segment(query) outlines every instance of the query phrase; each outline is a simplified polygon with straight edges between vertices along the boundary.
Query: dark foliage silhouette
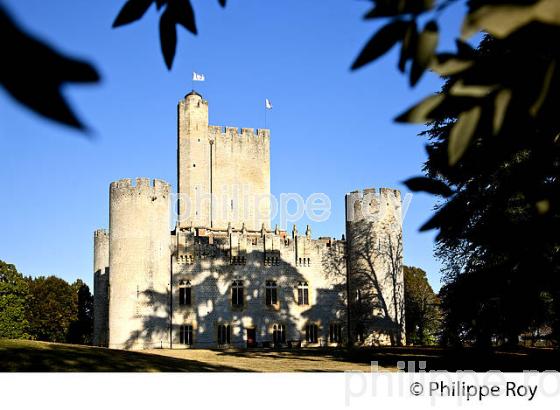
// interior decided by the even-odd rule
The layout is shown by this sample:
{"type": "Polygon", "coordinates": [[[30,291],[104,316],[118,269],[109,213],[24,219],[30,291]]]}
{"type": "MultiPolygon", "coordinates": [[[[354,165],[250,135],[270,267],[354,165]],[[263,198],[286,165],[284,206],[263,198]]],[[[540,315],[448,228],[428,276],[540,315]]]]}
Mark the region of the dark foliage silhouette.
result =
{"type": "MultiPolygon", "coordinates": [[[[158,11],[163,9],[160,18],[159,24],[160,44],[165,63],[168,69],[171,69],[175,55],[177,43],[177,38],[176,25],[182,26],[194,35],[198,32],[195,19],[195,14],[192,6],[190,0],[128,0],[120,11],[113,24],[114,28],[132,23],[142,18],[147,10],[154,4],[155,4],[158,11]]],[[[220,6],[225,7],[227,0],[219,0],[220,6]]]]}
{"type": "Polygon", "coordinates": [[[76,116],[61,92],[61,87],[66,83],[90,83],[99,81],[99,76],[95,68],[90,63],[64,56],[50,46],[24,32],[0,4],[0,35],[2,39],[2,63],[0,67],[0,81],[5,90],[17,101],[39,114],[55,121],[80,129],[84,129],[84,125],[76,116]]]}

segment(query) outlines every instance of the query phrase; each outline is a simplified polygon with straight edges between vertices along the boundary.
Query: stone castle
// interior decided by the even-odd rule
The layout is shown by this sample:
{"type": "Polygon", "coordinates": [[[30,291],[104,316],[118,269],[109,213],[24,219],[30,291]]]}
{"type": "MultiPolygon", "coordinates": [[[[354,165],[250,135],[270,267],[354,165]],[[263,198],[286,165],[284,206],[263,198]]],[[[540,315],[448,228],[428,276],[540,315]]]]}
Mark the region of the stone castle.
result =
{"type": "Polygon", "coordinates": [[[346,195],[346,236],[339,240],[328,237],[312,239],[310,226],[301,235],[295,225],[290,233],[270,226],[270,130],[209,126],[207,101],[193,91],[178,103],[178,194],[172,193],[169,183],[155,179],[122,179],[109,185],[109,230],[98,229],[94,234],[94,345],[123,349],[211,347],[278,347],[404,344],[401,199],[399,191],[385,188],[351,192],[346,195]],[[172,208],[177,210],[176,222],[172,222],[172,208]]]}

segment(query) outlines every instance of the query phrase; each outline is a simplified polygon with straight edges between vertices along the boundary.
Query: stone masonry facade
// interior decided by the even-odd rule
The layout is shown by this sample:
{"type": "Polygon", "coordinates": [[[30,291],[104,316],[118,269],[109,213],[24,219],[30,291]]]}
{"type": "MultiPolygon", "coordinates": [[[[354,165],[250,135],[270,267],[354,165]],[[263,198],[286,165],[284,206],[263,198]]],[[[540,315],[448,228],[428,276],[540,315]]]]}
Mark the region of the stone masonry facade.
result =
{"type": "Polygon", "coordinates": [[[111,183],[109,193],[109,230],[99,229],[94,232],[94,345],[120,349],[247,347],[297,347],[404,344],[404,309],[402,263],[402,228],[400,192],[392,189],[367,189],[346,195],[346,236],[339,240],[328,237],[313,239],[309,225],[301,234],[295,225],[290,232],[270,226],[270,130],[209,126],[208,121],[208,102],[194,90],[178,103],[178,194],[173,194],[168,182],[143,178],[124,179],[111,183]],[[176,209],[177,217],[172,219],[172,209],[176,209]]]}

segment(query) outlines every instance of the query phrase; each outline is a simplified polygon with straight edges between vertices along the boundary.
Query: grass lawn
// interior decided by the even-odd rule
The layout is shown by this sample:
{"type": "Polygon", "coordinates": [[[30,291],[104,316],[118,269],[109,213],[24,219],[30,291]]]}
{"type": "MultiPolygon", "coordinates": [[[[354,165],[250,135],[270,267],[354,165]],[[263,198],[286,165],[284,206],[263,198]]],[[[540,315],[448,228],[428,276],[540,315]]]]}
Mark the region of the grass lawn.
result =
{"type": "Polygon", "coordinates": [[[0,340],[0,371],[75,371],[98,372],[209,372],[217,371],[310,372],[370,371],[370,361],[379,361],[380,371],[396,371],[398,361],[412,362],[425,361],[427,370],[472,370],[479,371],[496,370],[511,371],[534,370],[560,370],[560,354],[559,350],[535,349],[520,349],[513,351],[495,350],[484,354],[469,348],[457,351],[447,349],[414,347],[357,349],[351,351],[328,349],[298,349],[277,351],[268,349],[232,350],[191,349],[187,350],[153,350],[134,352],[75,345],[17,340],[0,340]]]}

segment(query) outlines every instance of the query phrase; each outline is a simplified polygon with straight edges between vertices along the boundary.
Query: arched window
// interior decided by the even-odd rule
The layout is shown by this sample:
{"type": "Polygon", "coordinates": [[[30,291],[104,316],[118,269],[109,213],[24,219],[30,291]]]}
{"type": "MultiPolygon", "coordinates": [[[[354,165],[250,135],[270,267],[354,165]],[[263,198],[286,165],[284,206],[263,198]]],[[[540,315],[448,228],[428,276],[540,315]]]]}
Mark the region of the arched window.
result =
{"type": "Polygon", "coordinates": [[[306,282],[299,282],[297,287],[298,293],[298,297],[297,299],[298,305],[308,305],[309,303],[309,290],[308,283],[306,282]]]}
{"type": "Polygon", "coordinates": [[[230,325],[225,324],[222,324],[218,325],[218,344],[222,345],[226,344],[230,344],[230,325]]]}
{"type": "Polygon", "coordinates": [[[286,342],[285,325],[282,324],[276,325],[277,324],[273,325],[272,331],[273,341],[274,345],[280,344],[284,344],[286,342]]]}
{"type": "Polygon", "coordinates": [[[193,344],[193,329],[192,325],[181,325],[180,328],[180,343],[182,344],[189,345],[189,346],[193,344]]]}
{"type": "Polygon", "coordinates": [[[191,282],[187,280],[188,281],[181,281],[179,285],[179,304],[182,306],[190,306],[192,303],[192,291],[191,282]]]}
{"type": "Polygon", "coordinates": [[[305,330],[306,331],[305,340],[309,343],[317,343],[318,339],[318,326],[315,324],[307,324],[305,330]]]}
{"type": "Polygon", "coordinates": [[[234,280],[232,284],[232,305],[235,306],[240,307],[238,306],[243,306],[243,282],[240,280],[234,280]]]}
{"type": "Polygon", "coordinates": [[[277,292],[277,283],[276,281],[268,280],[270,281],[266,281],[266,305],[275,305],[278,303],[277,292]]]}

